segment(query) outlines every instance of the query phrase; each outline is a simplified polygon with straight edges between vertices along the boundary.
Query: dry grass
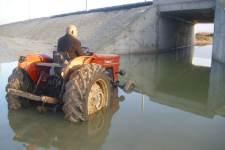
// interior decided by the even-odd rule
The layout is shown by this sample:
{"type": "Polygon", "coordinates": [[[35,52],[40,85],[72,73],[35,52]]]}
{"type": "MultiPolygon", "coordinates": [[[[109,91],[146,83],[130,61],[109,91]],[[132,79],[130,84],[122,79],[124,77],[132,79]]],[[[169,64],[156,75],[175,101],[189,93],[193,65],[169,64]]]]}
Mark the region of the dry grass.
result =
{"type": "Polygon", "coordinates": [[[195,45],[199,46],[210,45],[213,43],[213,34],[211,33],[201,32],[203,33],[197,33],[195,36],[195,45]]]}

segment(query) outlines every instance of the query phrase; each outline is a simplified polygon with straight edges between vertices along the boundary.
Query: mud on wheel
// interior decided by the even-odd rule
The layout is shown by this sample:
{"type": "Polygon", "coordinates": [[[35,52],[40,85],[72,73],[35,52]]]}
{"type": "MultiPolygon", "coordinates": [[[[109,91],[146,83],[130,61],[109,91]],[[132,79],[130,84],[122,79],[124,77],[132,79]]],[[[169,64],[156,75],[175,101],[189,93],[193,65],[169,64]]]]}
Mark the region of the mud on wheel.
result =
{"type": "Polygon", "coordinates": [[[97,112],[103,108],[108,107],[110,104],[111,88],[110,83],[110,79],[106,73],[104,67],[103,69],[100,65],[94,64],[87,64],[85,65],[84,65],[78,69],[74,70],[70,77],[69,81],[66,83],[65,92],[63,98],[64,103],[63,110],[65,114],[65,118],[70,121],[73,122],[82,121],[86,121],[88,120],[88,116],[97,112]]]}
{"type": "MultiPolygon", "coordinates": [[[[10,87],[11,88],[24,91],[31,92],[33,88],[33,84],[31,80],[27,74],[21,69],[19,68],[15,68],[12,73],[9,77],[8,79],[8,83],[6,87],[6,93],[10,87]]],[[[8,93],[7,92],[6,99],[8,103],[8,106],[9,110],[18,110],[25,107],[29,106],[29,101],[27,99],[12,95],[8,93]]]]}

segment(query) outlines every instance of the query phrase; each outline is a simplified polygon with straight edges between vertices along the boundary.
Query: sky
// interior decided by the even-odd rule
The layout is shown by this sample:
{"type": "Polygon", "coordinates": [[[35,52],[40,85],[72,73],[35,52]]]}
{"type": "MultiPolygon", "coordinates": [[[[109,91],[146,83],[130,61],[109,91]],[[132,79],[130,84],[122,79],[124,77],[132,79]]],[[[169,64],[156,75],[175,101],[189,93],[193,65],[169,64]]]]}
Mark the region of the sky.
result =
{"type": "MultiPolygon", "coordinates": [[[[85,10],[86,10],[86,0],[0,0],[0,25],[3,24],[15,22],[30,19],[44,17],[60,14],[85,10]]],[[[148,1],[153,1],[151,0],[87,0],[87,8],[90,9],[105,7],[118,5],[132,3],[148,1]]],[[[213,25],[211,24],[201,24],[195,26],[195,32],[213,32],[213,25]]]]}
{"type": "Polygon", "coordinates": [[[213,33],[214,31],[214,25],[211,23],[207,23],[209,24],[196,24],[195,27],[195,33],[198,32],[208,32],[213,33]]]}
{"type": "MultiPolygon", "coordinates": [[[[13,22],[30,19],[35,18],[50,16],[54,15],[78,11],[82,10],[86,10],[86,0],[0,0],[0,24],[3,24],[13,22]]],[[[123,4],[140,2],[144,2],[146,0],[87,0],[88,8],[89,9],[99,8],[103,7],[119,5],[123,4]]],[[[148,0],[146,1],[150,1],[152,0],[148,0]]]]}

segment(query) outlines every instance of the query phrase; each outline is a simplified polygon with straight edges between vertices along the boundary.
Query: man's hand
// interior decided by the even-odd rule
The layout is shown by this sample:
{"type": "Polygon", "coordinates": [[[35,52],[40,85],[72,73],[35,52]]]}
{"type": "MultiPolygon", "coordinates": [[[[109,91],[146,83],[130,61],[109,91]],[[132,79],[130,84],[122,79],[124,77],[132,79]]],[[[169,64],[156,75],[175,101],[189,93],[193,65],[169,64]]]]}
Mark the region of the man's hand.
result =
{"type": "Polygon", "coordinates": [[[91,56],[95,53],[92,52],[89,52],[89,50],[86,54],[87,56],[91,56]]]}

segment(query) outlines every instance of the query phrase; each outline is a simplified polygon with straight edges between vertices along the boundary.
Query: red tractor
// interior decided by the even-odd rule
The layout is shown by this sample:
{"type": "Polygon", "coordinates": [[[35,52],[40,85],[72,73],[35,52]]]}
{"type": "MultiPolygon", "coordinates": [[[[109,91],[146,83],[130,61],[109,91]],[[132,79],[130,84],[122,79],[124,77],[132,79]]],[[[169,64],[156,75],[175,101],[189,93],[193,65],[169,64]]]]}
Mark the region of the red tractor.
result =
{"type": "Polygon", "coordinates": [[[63,56],[59,53],[55,52],[52,58],[45,55],[35,55],[21,56],[19,60],[18,65],[13,71],[8,80],[8,84],[6,88],[8,105],[9,110],[17,110],[31,105],[48,107],[53,109],[62,108],[66,119],[72,122],[83,121],[88,121],[89,116],[110,105],[111,101],[111,90],[113,86],[117,86],[119,81],[119,74],[123,74],[123,72],[119,70],[120,61],[120,57],[116,55],[93,54],[89,56],[82,56],[75,58],[66,64],[61,62],[63,56]]]}

